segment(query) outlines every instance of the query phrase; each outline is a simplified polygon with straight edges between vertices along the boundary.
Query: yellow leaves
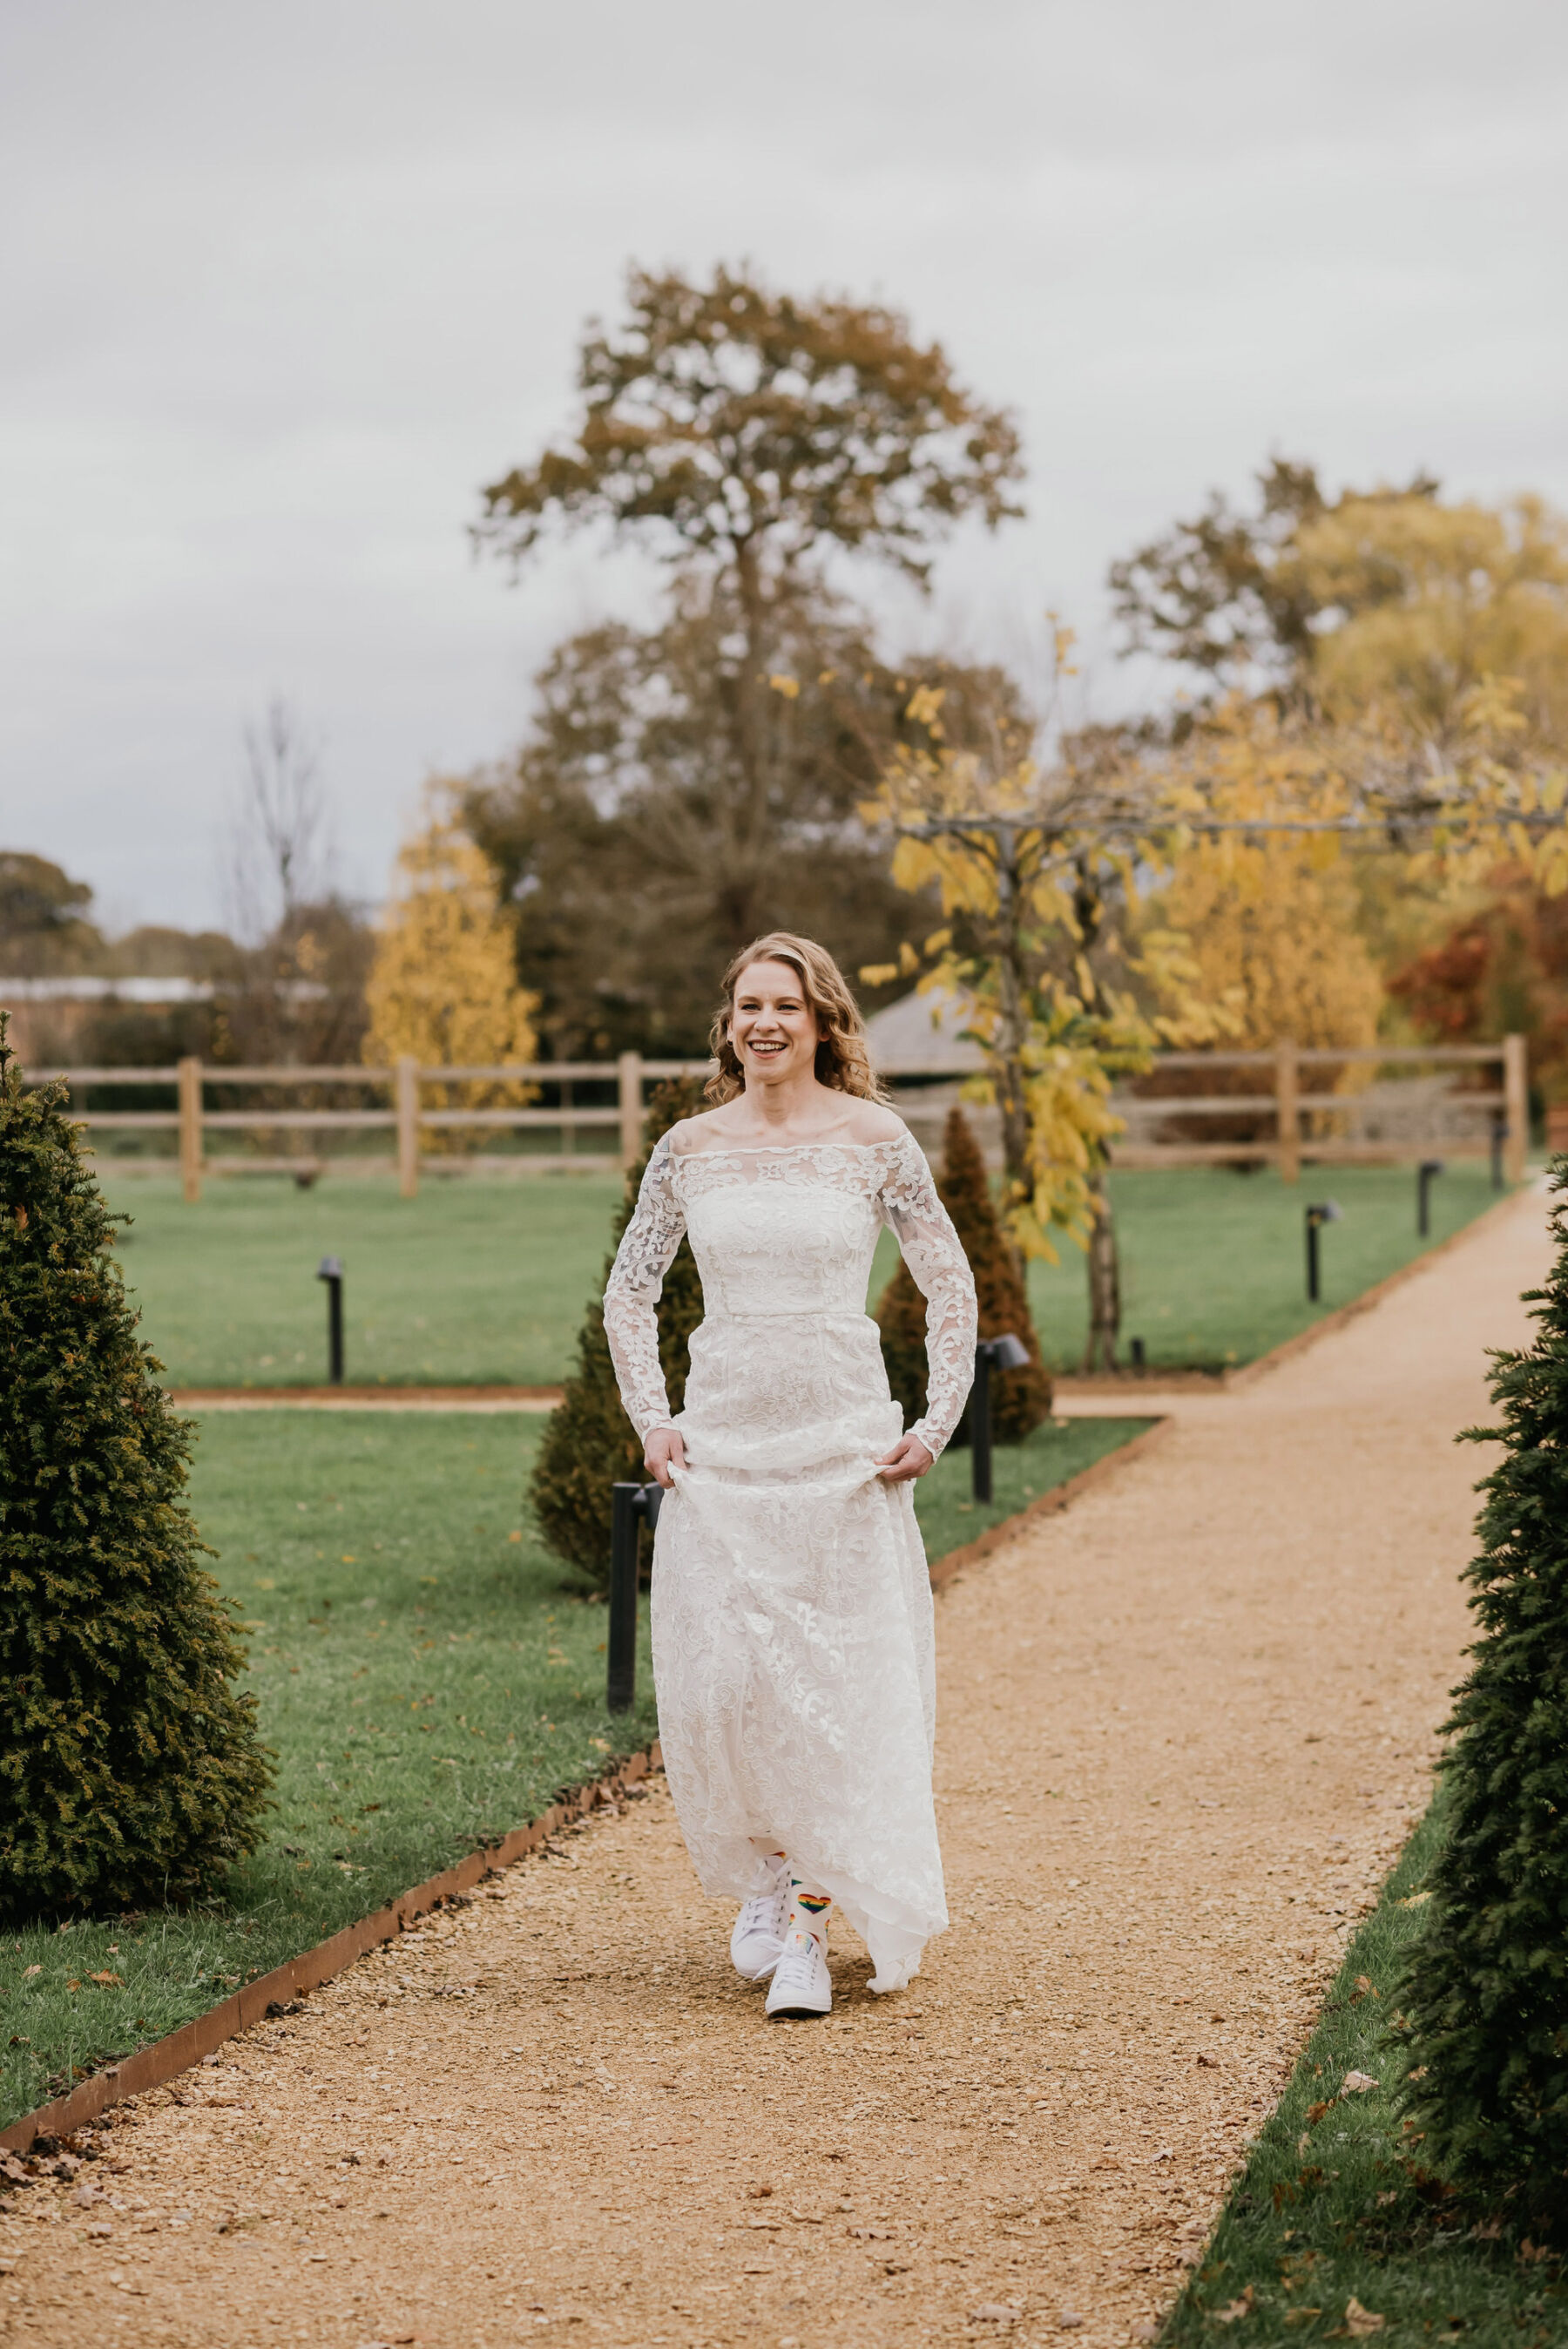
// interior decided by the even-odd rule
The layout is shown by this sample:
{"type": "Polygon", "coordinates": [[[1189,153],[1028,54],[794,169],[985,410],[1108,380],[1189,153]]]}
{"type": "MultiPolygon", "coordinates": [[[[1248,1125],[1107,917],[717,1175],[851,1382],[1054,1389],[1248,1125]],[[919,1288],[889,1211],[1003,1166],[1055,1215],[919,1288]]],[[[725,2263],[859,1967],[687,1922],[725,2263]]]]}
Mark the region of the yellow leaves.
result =
{"type": "Polygon", "coordinates": [[[944,688],[923,685],[916,689],[905,708],[904,716],[911,723],[923,727],[934,740],[942,740],[944,734],[940,714],[947,692],[944,688]]]}
{"type": "Polygon", "coordinates": [[[901,975],[900,962],[862,966],[859,968],[858,977],[861,984],[869,988],[879,988],[891,983],[901,975]]]}
{"type": "Polygon", "coordinates": [[[906,941],[902,943],[899,951],[899,971],[902,976],[911,977],[916,974],[921,967],[921,957],[911,944],[906,941]]]}
{"type": "Polygon", "coordinates": [[[1398,710],[1407,725],[1447,738],[1460,722],[1465,697],[1488,674],[1522,678],[1546,738],[1561,744],[1568,726],[1564,670],[1568,649],[1568,524],[1537,500],[1521,499],[1499,509],[1387,495],[1347,500],[1302,530],[1290,564],[1309,599],[1325,607],[1326,626],[1315,638],[1311,665],[1315,691],[1333,719],[1343,722],[1381,705],[1398,710]]]}
{"type": "MultiPolygon", "coordinates": [[[[511,919],[499,905],[489,864],[457,821],[449,792],[438,785],[428,793],[425,823],[397,854],[397,889],[379,926],[366,999],[372,1019],[364,1053],[371,1063],[410,1055],[425,1065],[491,1065],[531,1061],[537,1045],[531,1019],[536,1000],[517,986],[511,919]]],[[[469,1086],[440,1088],[440,1105],[477,1106],[489,1102],[511,1103],[530,1097],[526,1086],[469,1086]]]]}
{"type": "Polygon", "coordinates": [[[1363,1045],[1374,1040],[1382,999],[1381,976],[1359,930],[1361,906],[1338,833],[1305,828],[1344,821],[1353,799],[1332,745],[1283,727],[1272,713],[1233,701],[1184,747],[1181,761],[1182,804],[1231,829],[1206,835],[1194,826],[1172,851],[1171,878],[1151,899],[1140,947],[1167,1036],[1202,1044],[1225,1033],[1258,1048],[1289,1034],[1304,1046],[1363,1045]]]}
{"type": "Polygon", "coordinates": [[[797,699],[801,689],[799,681],[791,676],[776,672],[768,678],[768,684],[772,691],[791,701],[797,699]]]}
{"type": "Polygon", "coordinates": [[[1050,628],[1051,643],[1049,661],[1051,674],[1057,678],[1076,676],[1079,672],[1069,657],[1077,643],[1077,632],[1070,626],[1061,622],[1056,611],[1047,611],[1046,616],[1050,628]]]}

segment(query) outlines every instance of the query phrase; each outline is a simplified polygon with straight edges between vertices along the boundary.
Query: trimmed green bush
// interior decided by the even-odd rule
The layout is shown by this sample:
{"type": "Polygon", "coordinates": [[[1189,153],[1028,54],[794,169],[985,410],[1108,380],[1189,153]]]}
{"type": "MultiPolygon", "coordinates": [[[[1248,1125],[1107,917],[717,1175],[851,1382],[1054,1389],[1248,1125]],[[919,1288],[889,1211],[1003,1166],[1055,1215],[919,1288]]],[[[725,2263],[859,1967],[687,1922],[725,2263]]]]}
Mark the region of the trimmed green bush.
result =
{"type": "MultiPolygon", "coordinates": [[[[1408,2108],[1421,2132],[1420,2162],[1535,2230],[1568,2234],[1568,1234],[1561,1204],[1551,1211],[1557,1254],[1548,1287],[1528,1294],[1538,1332],[1528,1351],[1496,1355],[1491,1385],[1501,1428],[1467,1431],[1472,1441],[1502,1440],[1506,1456],[1484,1482],[1470,1605],[1481,1630],[1449,1727],[1456,1735],[1445,1766],[1449,1835],[1431,1876],[1422,1933],[1399,1993],[1410,2020],[1408,2108]]],[[[1568,1192],[1568,1161],[1555,1161],[1552,1189],[1568,1192]]]]}
{"type": "MultiPolygon", "coordinates": [[[[978,1309],[978,1336],[983,1340],[1011,1332],[1026,1344],[1032,1361],[1016,1370],[993,1374],[990,1389],[994,1441],[1017,1444],[1050,1415],[1053,1392],[1050,1377],[1041,1363],[1038,1339],[1013,1251],[1007,1244],[995,1210],[983,1154],[963,1110],[954,1106],[946,1123],[939,1194],[958,1234],[975,1278],[978,1309]]],[[[875,1309],[891,1391],[904,1410],[906,1426],[913,1425],[926,1407],[925,1301],[905,1265],[901,1264],[875,1309]]],[[[953,1440],[967,1443],[967,1418],[953,1440]]]]}
{"type": "Polygon", "coordinates": [[[13,1920],[181,1900],[210,1888],[230,1863],[255,1848],[271,1773],[249,1698],[232,1685],[245,1661],[214,1582],[199,1562],[203,1546],[183,1499],[190,1445],[187,1425],[173,1413],[111,1257],[115,1226],[82,1159],[61,1084],[26,1092],[0,1019],[0,1916],[13,1920]]]}
{"type": "MultiPolygon", "coordinates": [[[[531,1482],[530,1498],[547,1546],[594,1588],[608,1588],[612,1485],[617,1481],[644,1480],[643,1450],[621,1404],[604,1328],[602,1303],[597,1297],[590,1307],[577,1340],[577,1370],[564,1381],[562,1401],[551,1416],[531,1482]]],[[[701,1283],[689,1245],[685,1239],[665,1277],[658,1311],[661,1358],[672,1412],[681,1409],[687,1371],[689,1337],[704,1317],[701,1283]]],[[[645,1125],[645,1155],[629,1173],[600,1288],[601,1296],[654,1146],[668,1127],[702,1110],[701,1088],[690,1079],[663,1083],[649,1097],[645,1125]]]]}

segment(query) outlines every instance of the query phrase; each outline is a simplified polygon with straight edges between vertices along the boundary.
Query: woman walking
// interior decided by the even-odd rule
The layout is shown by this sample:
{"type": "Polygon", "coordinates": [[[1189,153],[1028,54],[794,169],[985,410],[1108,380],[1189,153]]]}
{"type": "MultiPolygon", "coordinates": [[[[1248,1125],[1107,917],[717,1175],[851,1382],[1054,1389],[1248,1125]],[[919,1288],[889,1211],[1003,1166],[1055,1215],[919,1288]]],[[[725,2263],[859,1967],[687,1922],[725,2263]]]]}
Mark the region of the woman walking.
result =
{"type": "Polygon", "coordinates": [[[668,1492],[655,1534],[651,1626],[664,1761],[685,1837],[706,1891],[745,1897],[730,1947],[742,1974],[769,1983],[769,2015],[826,2014],[832,2002],[826,1946],[834,1902],[867,1943],[877,1992],[903,1989],[917,1970],[924,1942],[947,1924],[931,1784],[935,1697],[932,1595],[910,1487],[937,1458],[960,1419],[973,1373],[976,1309],[970,1272],[920,1149],[881,1094],[852,995],[830,955],[808,939],[774,932],[735,959],[714,1026],[713,1110],[673,1126],[654,1151],[604,1297],[605,1324],[624,1403],[644,1444],[647,1470],[668,1492]],[[927,1299],[928,1406],[904,1433],[865,1303],[873,1249],[885,1222],[927,1299]],[[655,1305],[682,1233],[689,1234],[703,1284],[706,1319],[693,1336],[684,1411],[671,1417],[658,1358],[655,1305]]]}

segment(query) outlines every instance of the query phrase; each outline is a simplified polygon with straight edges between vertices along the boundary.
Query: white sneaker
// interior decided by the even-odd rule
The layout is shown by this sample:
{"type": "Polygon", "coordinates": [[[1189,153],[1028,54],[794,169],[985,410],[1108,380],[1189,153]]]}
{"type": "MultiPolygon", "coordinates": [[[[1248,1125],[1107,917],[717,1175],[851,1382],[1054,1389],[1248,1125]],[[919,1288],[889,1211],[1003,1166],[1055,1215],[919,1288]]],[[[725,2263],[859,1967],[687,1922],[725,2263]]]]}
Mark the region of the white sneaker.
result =
{"type": "Polygon", "coordinates": [[[760,1888],[742,1905],[733,1930],[730,1946],[731,1959],[741,1976],[748,1982],[765,1981],[776,1966],[782,1950],[784,1927],[790,1905],[790,1883],[787,1861],[759,1860],[757,1880],[760,1888]]]}
{"type": "Polygon", "coordinates": [[[789,1936],[774,1970],[765,2008],[769,2017],[804,2017],[828,2014],[831,2007],[831,1984],[823,1944],[811,1933],[797,1932],[789,1936]]]}

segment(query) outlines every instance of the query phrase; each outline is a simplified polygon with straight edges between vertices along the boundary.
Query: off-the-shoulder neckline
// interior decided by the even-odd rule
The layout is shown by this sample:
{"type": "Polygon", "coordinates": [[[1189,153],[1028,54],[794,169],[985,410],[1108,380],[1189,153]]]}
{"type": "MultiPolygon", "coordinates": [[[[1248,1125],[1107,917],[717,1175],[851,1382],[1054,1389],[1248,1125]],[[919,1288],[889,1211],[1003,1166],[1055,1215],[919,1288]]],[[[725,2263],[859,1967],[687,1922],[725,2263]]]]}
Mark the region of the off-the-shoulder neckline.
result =
{"type": "Polygon", "coordinates": [[[714,1149],[696,1149],[682,1152],[670,1148],[669,1154],[677,1164],[700,1158],[712,1158],[745,1154],[776,1155],[821,1149],[873,1151],[895,1147],[904,1139],[912,1139],[906,1127],[903,1133],[876,1142],[858,1142],[830,1141],[723,1146],[714,1149]]]}

